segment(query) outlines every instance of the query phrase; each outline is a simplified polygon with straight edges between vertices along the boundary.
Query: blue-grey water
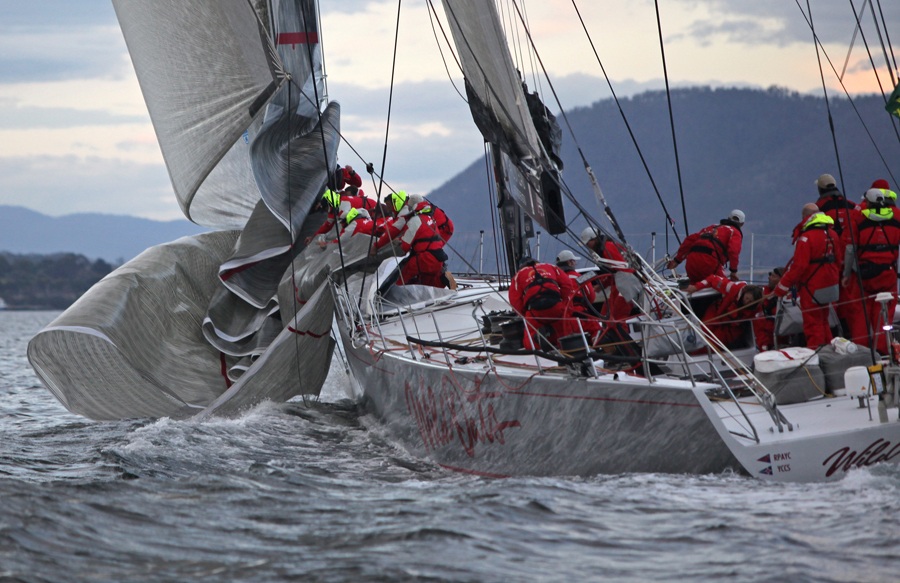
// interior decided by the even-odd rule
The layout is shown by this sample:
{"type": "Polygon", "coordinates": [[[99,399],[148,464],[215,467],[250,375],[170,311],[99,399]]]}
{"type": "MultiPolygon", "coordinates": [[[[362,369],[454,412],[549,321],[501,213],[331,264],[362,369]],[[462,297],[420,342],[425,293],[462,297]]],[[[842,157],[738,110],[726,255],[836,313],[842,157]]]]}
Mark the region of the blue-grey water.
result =
{"type": "Polygon", "coordinates": [[[25,360],[27,340],[56,315],[49,312],[0,312],[0,581],[309,581],[313,582],[424,581],[440,582],[579,581],[900,581],[900,470],[885,466],[853,471],[838,483],[806,485],[767,484],[737,475],[682,476],[643,474],[583,478],[489,479],[456,474],[411,457],[379,433],[378,426],[342,399],[345,380],[339,367],[333,369],[320,404],[265,405],[237,420],[196,423],[161,420],[94,422],[69,414],[39,382],[25,360]]]}

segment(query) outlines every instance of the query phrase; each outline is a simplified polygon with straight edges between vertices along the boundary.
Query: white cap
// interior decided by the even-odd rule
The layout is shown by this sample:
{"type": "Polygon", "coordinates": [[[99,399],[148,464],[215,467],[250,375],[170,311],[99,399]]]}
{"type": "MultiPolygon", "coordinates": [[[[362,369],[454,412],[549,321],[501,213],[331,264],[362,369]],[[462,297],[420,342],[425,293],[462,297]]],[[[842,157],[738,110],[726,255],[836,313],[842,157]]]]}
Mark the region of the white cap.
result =
{"type": "Polygon", "coordinates": [[[576,261],[581,259],[580,257],[575,255],[572,251],[568,250],[563,250],[557,255],[556,261],[558,264],[572,260],[576,260],[576,261]]]}
{"type": "Polygon", "coordinates": [[[580,236],[581,242],[585,245],[590,240],[598,237],[597,230],[593,227],[586,227],[582,232],[580,236]]]}
{"type": "Polygon", "coordinates": [[[883,202],[885,197],[885,192],[881,189],[872,188],[868,190],[865,194],[865,198],[868,202],[873,203],[883,202]]]}
{"type": "Polygon", "coordinates": [[[745,215],[743,211],[736,209],[731,211],[728,218],[732,221],[741,224],[745,224],[745,215]]]}

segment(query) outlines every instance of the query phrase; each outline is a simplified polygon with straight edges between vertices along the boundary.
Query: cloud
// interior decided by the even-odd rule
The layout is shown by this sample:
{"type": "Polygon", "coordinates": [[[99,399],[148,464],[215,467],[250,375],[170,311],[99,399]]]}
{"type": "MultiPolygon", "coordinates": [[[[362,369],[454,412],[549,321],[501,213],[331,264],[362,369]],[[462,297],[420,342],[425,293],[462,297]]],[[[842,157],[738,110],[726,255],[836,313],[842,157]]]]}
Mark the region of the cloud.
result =
{"type": "Polygon", "coordinates": [[[337,13],[352,14],[361,12],[365,12],[369,9],[371,5],[384,4],[394,4],[393,0],[342,0],[335,2],[326,2],[319,5],[323,15],[328,14],[337,13]]]}
{"type": "Polygon", "coordinates": [[[0,83],[16,83],[38,81],[52,81],[112,77],[125,75],[129,67],[126,47],[118,26],[114,23],[106,26],[84,25],[70,27],[55,25],[8,30],[0,29],[0,83]]]}
{"type": "Polygon", "coordinates": [[[102,110],[83,110],[68,108],[14,107],[0,99],[0,130],[44,128],[55,129],[70,128],[86,126],[103,126],[145,123],[146,116],[130,115],[118,115],[102,110]]]}
{"type": "Polygon", "coordinates": [[[15,29],[25,29],[55,27],[66,27],[102,24],[109,25],[116,25],[115,13],[109,0],[29,0],[27,1],[7,1],[0,3],[0,34],[15,29]]]}
{"type": "Polygon", "coordinates": [[[54,216],[80,212],[97,212],[132,215],[163,220],[182,218],[165,169],[164,165],[142,164],[96,157],[81,158],[74,156],[35,156],[15,158],[0,158],[0,173],[4,178],[0,188],[0,204],[24,206],[54,216]]]}
{"type": "MultiPolygon", "coordinates": [[[[702,42],[708,42],[712,35],[724,35],[729,41],[753,45],[775,44],[781,46],[792,43],[811,43],[812,34],[805,18],[806,2],[800,1],[803,13],[794,1],[776,0],[679,0],[683,3],[707,8],[713,18],[697,20],[691,27],[691,35],[702,42]]],[[[812,15],[817,34],[823,43],[834,42],[848,45],[857,22],[848,1],[812,2],[812,15]]],[[[893,2],[882,2],[881,6],[889,31],[900,29],[900,4],[893,2]]],[[[872,46],[877,37],[870,8],[860,19],[863,24],[863,30],[872,46]]],[[[858,13],[862,7],[862,0],[856,0],[854,4],[858,13]]]]}

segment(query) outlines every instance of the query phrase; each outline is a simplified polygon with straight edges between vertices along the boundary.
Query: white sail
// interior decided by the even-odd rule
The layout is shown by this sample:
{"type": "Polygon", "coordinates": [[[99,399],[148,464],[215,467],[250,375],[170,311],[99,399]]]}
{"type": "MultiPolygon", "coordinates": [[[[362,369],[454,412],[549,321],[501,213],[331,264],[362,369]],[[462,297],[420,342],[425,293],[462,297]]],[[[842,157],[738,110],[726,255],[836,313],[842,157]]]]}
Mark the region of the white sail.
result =
{"type": "Polygon", "coordinates": [[[249,139],[242,142],[242,136],[285,80],[265,27],[248,0],[112,0],[114,5],[141,87],[179,204],[186,217],[199,224],[216,228],[228,228],[243,224],[255,205],[260,193],[249,184],[246,166],[226,169],[211,189],[201,190],[201,185],[232,147],[249,147],[249,139]],[[232,182],[235,172],[241,179],[232,182]]]}

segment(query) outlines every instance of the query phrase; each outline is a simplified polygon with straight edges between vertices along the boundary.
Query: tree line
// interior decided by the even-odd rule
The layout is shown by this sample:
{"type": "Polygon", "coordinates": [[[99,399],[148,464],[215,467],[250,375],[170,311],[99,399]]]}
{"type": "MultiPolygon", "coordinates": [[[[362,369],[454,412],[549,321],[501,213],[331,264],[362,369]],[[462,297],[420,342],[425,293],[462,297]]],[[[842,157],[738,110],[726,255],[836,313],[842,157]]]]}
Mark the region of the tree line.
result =
{"type": "Polygon", "coordinates": [[[113,270],[113,266],[101,259],[92,260],[82,255],[71,253],[62,253],[47,255],[28,254],[20,255],[0,251],[0,296],[10,309],[44,309],[61,310],[67,308],[95,283],[113,270]]]}

